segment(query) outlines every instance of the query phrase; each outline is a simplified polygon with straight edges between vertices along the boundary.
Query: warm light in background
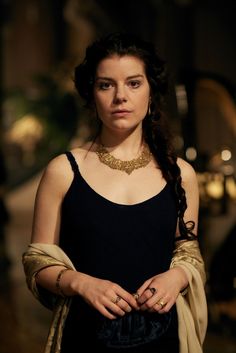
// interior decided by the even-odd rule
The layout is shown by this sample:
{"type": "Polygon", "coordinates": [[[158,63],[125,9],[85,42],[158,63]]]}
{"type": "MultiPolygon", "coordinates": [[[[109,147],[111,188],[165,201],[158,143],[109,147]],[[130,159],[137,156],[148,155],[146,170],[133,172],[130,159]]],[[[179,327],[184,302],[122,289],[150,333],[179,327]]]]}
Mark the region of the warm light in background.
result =
{"type": "Polygon", "coordinates": [[[234,178],[232,177],[230,177],[226,179],[226,190],[228,194],[231,198],[236,200],[236,182],[234,178]]]}
{"type": "Polygon", "coordinates": [[[220,199],[223,197],[224,193],[224,188],[223,181],[224,183],[223,176],[220,174],[215,174],[214,176],[210,178],[210,179],[206,184],[206,191],[208,196],[214,199],[220,199]]]}
{"type": "Polygon", "coordinates": [[[23,117],[15,122],[12,126],[8,133],[6,135],[6,139],[10,142],[15,143],[20,145],[25,149],[30,149],[34,146],[42,139],[44,132],[43,125],[35,115],[28,114],[23,117]]]}
{"type": "Polygon", "coordinates": [[[190,161],[192,161],[196,160],[197,156],[197,152],[195,148],[193,147],[189,147],[188,149],[187,147],[185,154],[186,154],[186,158],[190,161]]]}
{"type": "Polygon", "coordinates": [[[186,89],[184,85],[177,85],[175,89],[176,91],[177,106],[178,108],[179,113],[184,115],[187,114],[188,110],[188,106],[187,95],[186,89]]]}
{"type": "Polygon", "coordinates": [[[230,150],[226,149],[224,150],[222,150],[221,155],[221,159],[224,161],[229,161],[231,159],[232,155],[230,150]]]}

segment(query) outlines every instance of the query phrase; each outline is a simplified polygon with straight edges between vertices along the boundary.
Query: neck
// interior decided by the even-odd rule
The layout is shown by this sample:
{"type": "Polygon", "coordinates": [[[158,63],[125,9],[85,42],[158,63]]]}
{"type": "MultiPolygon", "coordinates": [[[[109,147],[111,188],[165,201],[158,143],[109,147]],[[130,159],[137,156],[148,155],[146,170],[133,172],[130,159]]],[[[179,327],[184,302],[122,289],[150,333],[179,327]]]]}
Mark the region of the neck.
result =
{"type": "Polygon", "coordinates": [[[123,132],[121,133],[113,132],[103,127],[97,143],[101,143],[108,151],[112,153],[114,157],[124,159],[128,159],[136,157],[140,152],[142,144],[143,144],[142,127],[138,128],[131,132],[123,132]]]}

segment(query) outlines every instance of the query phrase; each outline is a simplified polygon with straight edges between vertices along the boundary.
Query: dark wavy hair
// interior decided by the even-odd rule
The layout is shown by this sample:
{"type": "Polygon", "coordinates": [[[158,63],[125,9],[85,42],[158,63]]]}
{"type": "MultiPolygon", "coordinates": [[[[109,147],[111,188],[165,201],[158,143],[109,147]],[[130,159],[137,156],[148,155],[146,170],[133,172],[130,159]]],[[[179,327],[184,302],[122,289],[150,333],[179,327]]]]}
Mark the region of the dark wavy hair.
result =
{"type": "Polygon", "coordinates": [[[164,178],[171,186],[177,207],[180,237],[179,239],[196,239],[193,231],[195,223],[192,221],[184,222],[184,215],[187,205],[185,191],[182,185],[182,181],[180,169],[177,163],[177,157],[171,144],[170,135],[165,122],[164,114],[162,110],[163,100],[168,88],[168,83],[165,62],[159,57],[153,44],[145,41],[131,34],[123,33],[114,33],[97,40],[87,48],[85,58],[83,62],[75,68],[75,86],[79,94],[85,101],[87,107],[91,107],[93,103],[93,90],[97,66],[103,59],[113,55],[117,55],[122,56],[129,55],[137,57],[144,63],[146,76],[150,86],[151,96],[150,112],[146,116],[143,121],[143,135],[162,172],[164,178]]]}

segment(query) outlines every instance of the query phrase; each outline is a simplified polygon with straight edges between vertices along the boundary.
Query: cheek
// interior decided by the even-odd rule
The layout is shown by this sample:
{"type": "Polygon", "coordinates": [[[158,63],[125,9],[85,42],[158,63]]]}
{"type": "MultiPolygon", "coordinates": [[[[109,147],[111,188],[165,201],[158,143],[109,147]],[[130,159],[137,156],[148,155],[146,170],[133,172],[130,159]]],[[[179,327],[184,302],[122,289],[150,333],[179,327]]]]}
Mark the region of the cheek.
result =
{"type": "Polygon", "coordinates": [[[104,99],[104,97],[98,97],[94,99],[95,107],[97,114],[99,118],[99,119],[103,121],[103,118],[107,119],[106,118],[109,114],[109,103],[108,99],[104,99]]]}
{"type": "Polygon", "coordinates": [[[105,97],[98,96],[100,95],[95,95],[94,98],[94,100],[97,111],[103,111],[105,109],[106,105],[104,98],[105,97]]]}
{"type": "Polygon", "coordinates": [[[147,106],[149,103],[149,101],[151,93],[149,87],[147,87],[147,86],[143,88],[141,92],[140,90],[139,97],[136,98],[140,100],[139,101],[140,105],[147,106]]]}
{"type": "Polygon", "coordinates": [[[112,91],[110,90],[106,90],[102,91],[103,90],[95,92],[94,93],[94,98],[95,102],[101,106],[105,106],[109,104],[112,94],[112,91]]]}
{"type": "Polygon", "coordinates": [[[141,95],[143,96],[140,96],[137,102],[138,105],[140,110],[145,111],[145,114],[147,110],[149,105],[149,95],[145,94],[141,95]]]}

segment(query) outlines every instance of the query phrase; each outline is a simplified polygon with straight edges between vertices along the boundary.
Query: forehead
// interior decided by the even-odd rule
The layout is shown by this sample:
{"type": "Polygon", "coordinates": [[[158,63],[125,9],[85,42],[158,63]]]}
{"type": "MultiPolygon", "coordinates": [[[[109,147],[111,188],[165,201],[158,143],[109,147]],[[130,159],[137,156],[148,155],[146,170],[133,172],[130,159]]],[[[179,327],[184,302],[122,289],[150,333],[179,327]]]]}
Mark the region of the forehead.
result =
{"type": "Polygon", "coordinates": [[[145,66],[143,61],[139,58],[135,56],[129,55],[120,56],[116,55],[113,55],[108,57],[101,60],[97,67],[96,76],[114,76],[119,73],[123,73],[128,75],[129,76],[141,74],[145,75],[145,66]]]}

